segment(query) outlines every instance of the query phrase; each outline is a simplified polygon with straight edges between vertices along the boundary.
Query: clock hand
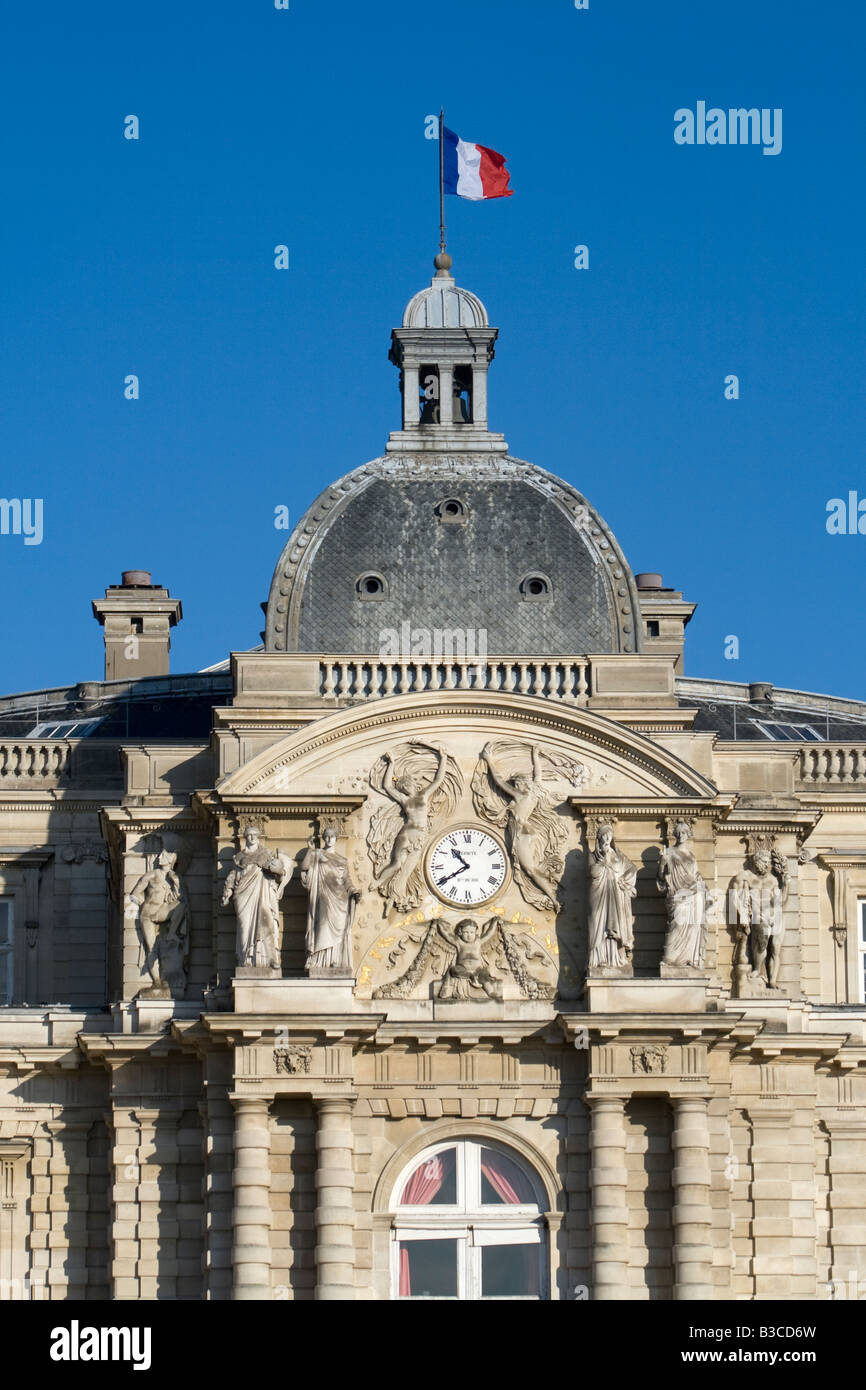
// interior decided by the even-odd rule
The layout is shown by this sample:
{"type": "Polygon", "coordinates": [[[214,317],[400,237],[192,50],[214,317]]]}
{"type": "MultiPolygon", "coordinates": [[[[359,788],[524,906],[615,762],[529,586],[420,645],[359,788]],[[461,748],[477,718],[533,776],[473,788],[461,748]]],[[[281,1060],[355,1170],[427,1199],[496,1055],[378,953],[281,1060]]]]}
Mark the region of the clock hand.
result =
{"type": "Polygon", "coordinates": [[[456,871],[455,871],[439,882],[440,887],[452,879],[465,871],[470,867],[468,863],[464,863],[462,867],[456,871]]]}
{"type": "Polygon", "coordinates": [[[468,861],[464,858],[460,852],[452,848],[452,855],[458,859],[464,867],[469,867],[468,861]]]}

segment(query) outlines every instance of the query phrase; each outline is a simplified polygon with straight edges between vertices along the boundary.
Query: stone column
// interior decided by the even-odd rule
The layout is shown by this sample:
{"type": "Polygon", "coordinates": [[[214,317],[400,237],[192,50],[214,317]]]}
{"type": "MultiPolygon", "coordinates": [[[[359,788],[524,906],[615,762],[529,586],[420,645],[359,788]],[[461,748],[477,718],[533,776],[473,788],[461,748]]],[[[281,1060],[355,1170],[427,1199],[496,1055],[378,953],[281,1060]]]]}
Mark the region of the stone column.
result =
{"type": "Polygon", "coordinates": [[[267,1300],[271,1296],[270,1279],[271,1260],[270,1241],[271,1210],[270,1205],[270,1162],[269,1097],[229,1095],[235,1114],[233,1187],[234,1191],[232,1256],[234,1275],[232,1296],[234,1300],[267,1300]]]}
{"type": "Polygon", "coordinates": [[[177,1224],[176,1215],[177,1193],[176,1181],[178,1150],[175,1136],[180,1117],[179,1105],[170,1102],[163,1107],[135,1108],[132,1112],[139,1126],[137,1161],[138,1168],[137,1271],[141,1299],[175,1299],[177,1294],[177,1224]]]}
{"type": "Polygon", "coordinates": [[[210,1300],[230,1300],[232,1296],[232,1261],[233,1205],[232,1176],[234,1149],[234,1115],[224,1090],[216,1091],[209,1082],[206,1101],[200,1107],[204,1129],[203,1194],[205,1212],[204,1297],[210,1300]]]}
{"type": "Polygon", "coordinates": [[[473,368],[472,419],[473,423],[487,427],[488,423],[487,376],[487,369],[476,362],[473,368]]]}
{"type": "Polygon", "coordinates": [[[440,425],[451,425],[453,418],[453,369],[449,364],[448,366],[440,364],[439,368],[440,416],[440,425]]]}
{"type": "Polygon", "coordinates": [[[110,1272],[113,1301],[131,1301],[140,1299],[138,1222],[140,1217],[139,1189],[140,1181],[139,1127],[134,1112],[126,1105],[116,1102],[105,1118],[109,1134],[109,1178],[111,1185],[110,1272]]]}
{"type": "Polygon", "coordinates": [[[673,1215],[675,1279],[674,1298],[678,1300],[709,1300],[714,1296],[711,1274],[712,1262],[712,1214],[710,1191],[708,1101],[705,1097],[690,1096],[673,1098],[673,1215]]]}
{"type": "Polygon", "coordinates": [[[45,1122],[45,1129],[53,1138],[48,1167],[50,1181],[49,1210],[49,1265],[47,1278],[52,1299],[85,1300],[88,1281],[87,1258],[88,1241],[87,1218],[88,1199],[87,1188],[88,1161],[87,1142],[91,1122],[87,1120],[62,1120],[45,1122]]]}
{"type": "Polygon", "coordinates": [[[420,416],[419,371],[417,366],[403,366],[403,429],[409,429],[418,426],[420,416]]]}
{"type": "Polygon", "coordinates": [[[591,1108],[591,1152],[590,1171],[592,1198],[591,1217],[592,1251],[592,1285],[589,1298],[596,1300],[618,1300],[628,1297],[628,1227],[625,1102],[622,1097],[595,1097],[586,1099],[591,1108]]]}
{"type": "Polygon", "coordinates": [[[866,1188],[866,1124],[852,1117],[827,1120],[830,1135],[829,1154],[829,1172],[830,1240],[832,1252],[831,1278],[833,1282],[833,1297],[862,1300],[866,1291],[866,1218],[863,1207],[863,1193],[866,1188]]]}
{"type": "Polygon", "coordinates": [[[317,1193],[316,1220],[316,1255],[317,1277],[315,1296],[317,1300],[340,1300],[355,1299],[354,1278],[353,1135],[351,1121],[354,1099],[346,1097],[320,1098],[316,1103],[318,1120],[316,1185],[317,1193]]]}
{"type": "Polygon", "coordinates": [[[816,1250],[814,1112],[806,1097],[796,1095],[796,1079],[781,1068],[764,1067],[763,1087],[779,1096],[785,1096],[784,1108],[775,1109],[780,1102],[769,1097],[756,1099],[747,1111],[752,1125],[752,1185],[753,1215],[751,1225],[754,1243],[755,1298],[814,1299],[816,1290],[817,1267],[816,1250]],[[788,1108],[788,1098],[801,1101],[799,1108],[788,1108]]]}

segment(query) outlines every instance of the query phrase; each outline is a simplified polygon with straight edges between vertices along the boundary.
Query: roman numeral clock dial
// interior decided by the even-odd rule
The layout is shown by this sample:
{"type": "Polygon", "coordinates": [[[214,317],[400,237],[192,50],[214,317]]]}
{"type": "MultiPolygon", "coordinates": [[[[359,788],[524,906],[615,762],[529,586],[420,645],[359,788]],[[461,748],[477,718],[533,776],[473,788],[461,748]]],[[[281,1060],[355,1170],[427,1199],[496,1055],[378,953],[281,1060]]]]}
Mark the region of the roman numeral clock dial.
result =
{"type": "Polygon", "coordinates": [[[459,827],[442,836],[431,846],[426,859],[426,872],[429,884],[439,898],[451,905],[459,907],[480,907],[499,895],[508,877],[508,865],[505,850],[501,842],[488,832],[472,827],[459,827]]]}

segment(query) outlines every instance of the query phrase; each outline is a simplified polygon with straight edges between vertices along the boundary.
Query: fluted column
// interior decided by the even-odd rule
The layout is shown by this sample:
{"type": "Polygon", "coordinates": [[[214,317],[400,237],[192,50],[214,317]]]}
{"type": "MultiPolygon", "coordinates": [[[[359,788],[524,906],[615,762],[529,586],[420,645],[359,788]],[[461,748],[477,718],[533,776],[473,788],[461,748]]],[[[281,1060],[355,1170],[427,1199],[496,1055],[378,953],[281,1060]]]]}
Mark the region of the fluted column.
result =
{"type": "Polygon", "coordinates": [[[353,1099],[333,1097],[316,1101],[318,1123],[317,1134],[317,1152],[316,1263],[317,1269],[316,1300],[346,1300],[354,1298],[354,1277],[353,1136],[351,1122],[353,1099]]]}
{"type": "Polygon", "coordinates": [[[708,1300],[714,1297],[711,1275],[712,1259],[712,1211],[710,1201],[710,1184],[708,1102],[704,1097],[682,1097],[673,1099],[673,1210],[675,1278],[674,1297],[678,1300],[708,1300]]]}
{"type": "Polygon", "coordinates": [[[586,1100],[591,1107],[591,1164],[590,1169],[592,1196],[591,1219],[592,1243],[592,1286],[589,1297],[596,1300],[616,1300],[628,1297],[628,1227],[625,1100],[619,1097],[597,1097],[586,1100]]]}
{"type": "Polygon", "coordinates": [[[270,1279],[271,1261],[270,1238],[271,1215],[270,1204],[270,1162],[269,1099],[265,1097],[250,1097],[230,1094],[235,1112],[233,1188],[234,1193],[232,1262],[233,1266],[233,1300],[266,1300],[271,1296],[270,1279]]]}

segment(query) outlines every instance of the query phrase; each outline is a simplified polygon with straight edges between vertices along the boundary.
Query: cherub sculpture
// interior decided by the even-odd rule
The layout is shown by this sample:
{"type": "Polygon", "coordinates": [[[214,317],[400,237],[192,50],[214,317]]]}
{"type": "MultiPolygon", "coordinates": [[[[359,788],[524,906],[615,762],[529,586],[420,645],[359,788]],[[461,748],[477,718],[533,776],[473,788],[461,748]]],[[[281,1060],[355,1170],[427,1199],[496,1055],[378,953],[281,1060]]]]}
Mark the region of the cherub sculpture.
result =
{"type": "Polygon", "coordinates": [[[493,917],[482,928],[470,918],[459,920],[452,932],[442,920],[437,921],[438,932],[448,946],[456,953],[439,986],[438,995],[439,1000],[470,999],[472,989],[481,990],[491,999],[500,1002],[503,997],[502,979],[492,971],[484,955],[484,948],[502,925],[502,917],[493,917]]]}

